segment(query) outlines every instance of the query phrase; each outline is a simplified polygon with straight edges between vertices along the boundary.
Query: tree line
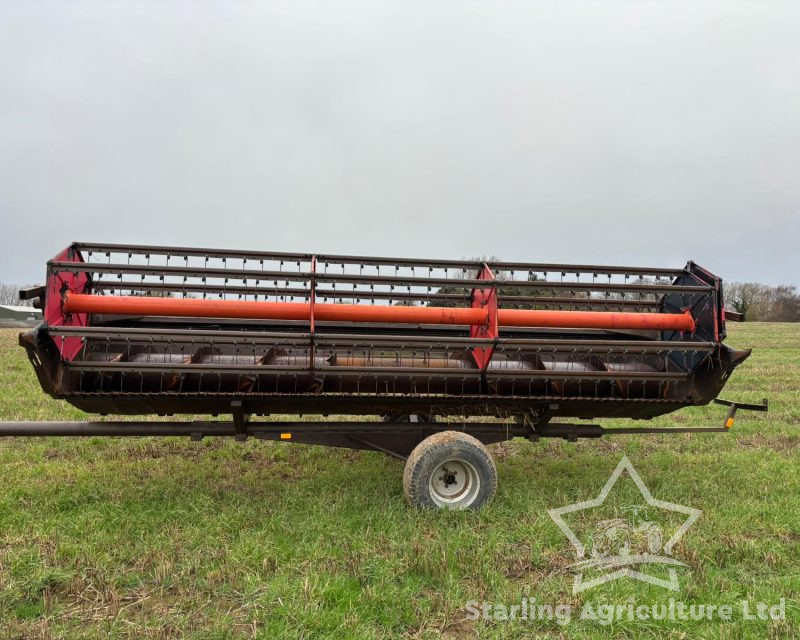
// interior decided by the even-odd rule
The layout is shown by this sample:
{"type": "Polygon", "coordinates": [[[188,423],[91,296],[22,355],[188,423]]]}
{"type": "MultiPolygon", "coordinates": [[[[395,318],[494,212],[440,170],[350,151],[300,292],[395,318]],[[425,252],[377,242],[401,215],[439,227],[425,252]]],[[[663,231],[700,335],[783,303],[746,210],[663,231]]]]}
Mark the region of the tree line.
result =
{"type": "Polygon", "coordinates": [[[19,290],[31,285],[22,285],[9,284],[0,282],[0,305],[28,306],[32,306],[32,301],[21,301],[19,298],[19,290]]]}
{"type": "Polygon", "coordinates": [[[745,321],[791,322],[800,322],[800,294],[794,285],[785,285],[771,286],[758,283],[747,282],[741,283],[735,282],[724,285],[725,303],[727,309],[743,314],[745,321]]]}

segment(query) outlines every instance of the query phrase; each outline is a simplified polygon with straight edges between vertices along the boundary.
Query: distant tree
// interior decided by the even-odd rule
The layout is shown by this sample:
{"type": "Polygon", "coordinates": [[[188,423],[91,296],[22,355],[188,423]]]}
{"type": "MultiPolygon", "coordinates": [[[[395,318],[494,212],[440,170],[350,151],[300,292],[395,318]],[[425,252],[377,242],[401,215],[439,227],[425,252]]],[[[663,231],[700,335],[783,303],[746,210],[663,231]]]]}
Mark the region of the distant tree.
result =
{"type": "Polygon", "coordinates": [[[0,304],[5,305],[12,305],[31,306],[33,302],[29,300],[25,301],[21,301],[19,298],[19,290],[31,285],[17,285],[4,283],[0,283],[0,304]]]}
{"type": "Polygon", "coordinates": [[[727,307],[744,315],[746,320],[755,321],[788,322],[800,322],[800,297],[795,286],[791,285],[784,285],[772,286],[750,282],[743,283],[731,283],[725,286],[725,302],[727,307]]]}
{"type": "Polygon", "coordinates": [[[766,287],[757,283],[746,282],[742,283],[731,283],[726,285],[725,290],[725,304],[734,311],[743,315],[749,318],[749,314],[752,307],[764,299],[766,287]]]}
{"type": "MultiPolygon", "coordinates": [[[[469,259],[477,264],[474,269],[465,269],[454,281],[453,285],[446,285],[437,289],[436,294],[448,294],[459,297],[443,300],[432,300],[428,306],[458,307],[469,306],[472,290],[472,286],[460,286],[455,283],[460,279],[468,280],[477,278],[480,271],[478,264],[485,263],[497,263],[501,261],[495,256],[489,257],[473,258],[469,259]]],[[[497,287],[497,293],[501,300],[505,300],[510,303],[505,305],[506,308],[533,308],[534,304],[526,302],[511,301],[518,297],[536,297],[543,293],[533,288],[510,285],[503,285],[502,282],[511,282],[513,278],[511,273],[507,271],[495,272],[495,279],[500,283],[497,287]]],[[[533,281],[538,280],[537,274],[529,273],[526,281],[533,281]]]]}
{"type": "Polygon", "coordinates": [[[770,309],[771,315],[771,321],[780,322],[800,322],[800,296],[797,291],[795,286],[782,285],[773,288],[772,304],[770,309]]]}
{"type": "MultiPolygon", "coordinates": [[[[471,291],[471,287],[453,284],[439,287],[435,292],[437,294],[455,296],[449,299],[432,299],[427,306],[452,307],[458,307],[469,306],[471,291]]],[[[460,280],[468,280],[477,278],[479,271],[477,264],[486,261],[486,258],[471,258],[470,261],[474,261],[477,266],[473,269],[466,269],[453,278],[454,283],[460,280]]]]}

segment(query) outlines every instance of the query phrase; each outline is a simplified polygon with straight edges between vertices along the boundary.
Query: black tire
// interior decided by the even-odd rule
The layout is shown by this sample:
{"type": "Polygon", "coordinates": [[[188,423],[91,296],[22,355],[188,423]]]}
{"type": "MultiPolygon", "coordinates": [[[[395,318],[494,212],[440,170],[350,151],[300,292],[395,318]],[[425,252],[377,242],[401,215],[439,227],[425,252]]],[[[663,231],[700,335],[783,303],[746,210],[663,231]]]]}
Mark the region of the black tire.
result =
{"type": "Polygon", "coordinates": [[[403,477],[404,494],[408,503],[419,508],[476,509],[491,500],[497,489],[497,473],[491,454],[479,440],[467,434],[454,431],[444,431],[430,436],[418,444],[407,459],[403,477]]]}

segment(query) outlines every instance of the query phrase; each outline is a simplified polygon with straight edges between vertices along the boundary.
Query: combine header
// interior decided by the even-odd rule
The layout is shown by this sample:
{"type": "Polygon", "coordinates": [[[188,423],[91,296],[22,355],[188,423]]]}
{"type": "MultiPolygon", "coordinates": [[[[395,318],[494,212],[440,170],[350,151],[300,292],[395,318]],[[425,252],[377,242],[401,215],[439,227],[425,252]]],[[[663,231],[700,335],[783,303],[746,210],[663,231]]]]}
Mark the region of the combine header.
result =
{"type": "Polygon", "coordinates": [[[604,434],[727,430],[738,407],[765,410],[766,406],[729,403],[725,426],[690,429],[623,428],[608,430],[596,425],[564,423],[553,419],[620,417],[644,419],[715,400],[730,374],[750,353],[725,347],[725,317],[720,279],[691,262],[681,269],[409,259],[75,243],[47,263],[47,284],[20,292],[43,308],[44,323],[19,337],[46,392],[90,413],[143,415],[206,414],[231,416],[230,421],[121,421],[2,423],[0,435],[188,435],[193,438],[226,435],[376,450],[407,459],[404,486],[407,499],[420,506],[477,507],[493,496],[497,478],[486,444],[517,437],[598,437],[604,434]],[[351,416],[347,419],[303,420],[302,415],[351,416]],[[262,419],[275,414],[295,416],[291,421],[262,419]]]}

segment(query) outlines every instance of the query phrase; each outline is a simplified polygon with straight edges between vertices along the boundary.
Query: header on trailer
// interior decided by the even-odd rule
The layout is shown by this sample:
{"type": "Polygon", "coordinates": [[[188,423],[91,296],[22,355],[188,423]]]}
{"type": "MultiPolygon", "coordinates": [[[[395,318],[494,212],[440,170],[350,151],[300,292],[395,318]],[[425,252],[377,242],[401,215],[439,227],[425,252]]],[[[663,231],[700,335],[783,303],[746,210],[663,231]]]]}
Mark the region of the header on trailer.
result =
{"type": "MultiPolygon", "coordinates": [[[[616,266],[408,259],[108,244],[74,243],[47,263],[46,284],[20,292],[43,309],[44,322],[19,336],[45,392],[84,410],[101,414],[229,414],[232,421],[169,422],[5,423],[0,435],[235,435],[377,450],[403,457],[436,439],[433,450],[464,451],[463,466],[449,466],[429,481],[413,484],[425,456],[411,455],[407,494],[414,503],[431,499],[438,506],[474,506],[488,497],[474,486],[456,501],[457,476],[466,477],[471,464],[492,476],[482,445],[514,437],[597,437],[609,431],[597,425],[564,423],[558,419],[620,417],[644,419],[715,400],[731,373],[750,353],[725,346],[726,322],[721,279],[692,262],[675,269],[616,266]],[[303,421],[301,414],[374,416],[374,420],[303,421]],[[253,419],[274,414],[298,416],[291,422],[253,419]],[[439,497],[430,497],[437,482],[443,483],[439,497]]],[[[699,430],[723,431],[731,426],[736,409],[765,407],[732,403],[723,426],[699,430]]],[[[635,427],[611,430],[614,434],[678,430],[635,427]]]]}

